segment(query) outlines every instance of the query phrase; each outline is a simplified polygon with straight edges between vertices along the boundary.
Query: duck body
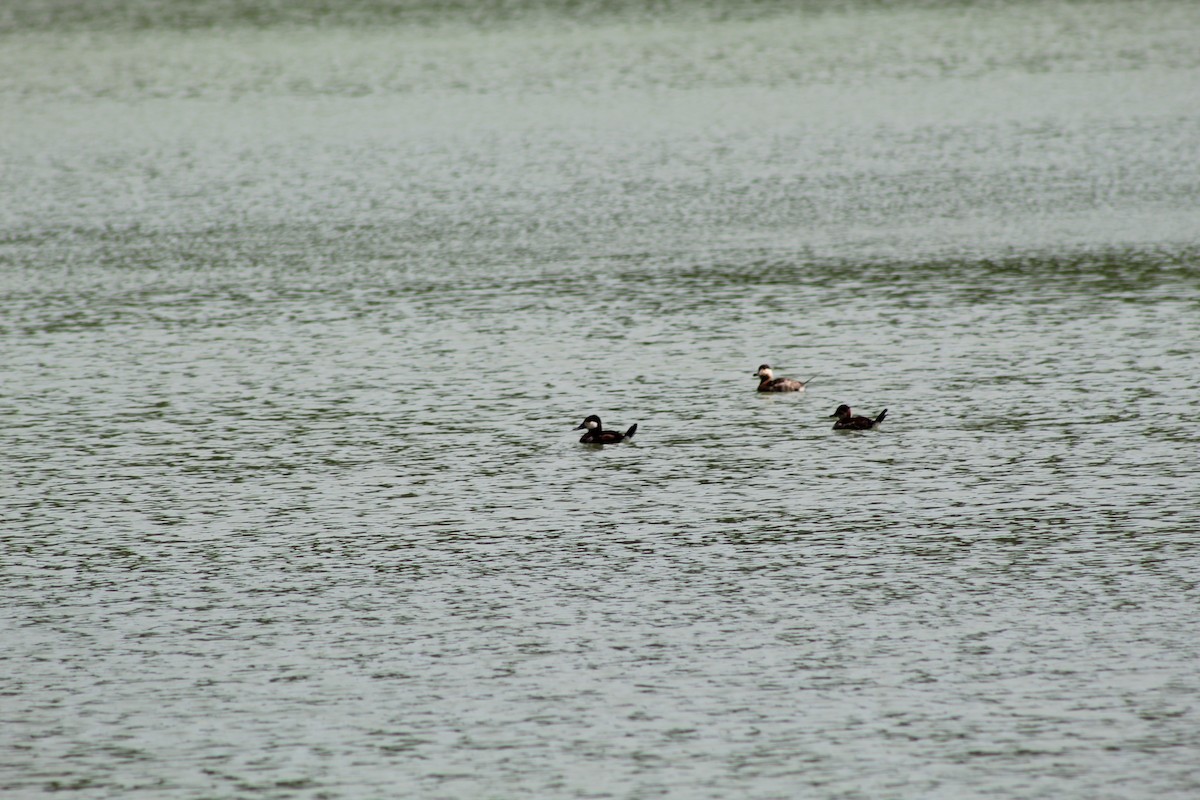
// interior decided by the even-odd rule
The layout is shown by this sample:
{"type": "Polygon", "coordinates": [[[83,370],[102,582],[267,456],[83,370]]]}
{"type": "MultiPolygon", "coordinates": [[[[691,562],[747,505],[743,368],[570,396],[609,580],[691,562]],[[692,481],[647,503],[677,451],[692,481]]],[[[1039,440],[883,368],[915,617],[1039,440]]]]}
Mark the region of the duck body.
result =
{"type": "Polygon", "coordinates": [[[611,430],[604,430],[601,419],[596,415],[590,415],[578,426],[574,430],[587,429],[578,441],[585,444],[606,444],[617,443],[627,439],[631,439],[636,433],[638,425],[636,423],[631,426],[623,433],[611,430]]]}
{"type": "Polygon", "coordinates": [[[762,364],[754,374],[760,380],[756,391],[763,392],[804,392],[807,384],[812,378],[807,381],[800,381],[784,377],[775,377],[769,364],[762,364]]]}
{"type": "Polygon", "coordinates": [[[837,420],[833,426],[833,430],[869,430],[879,425],[886,418],[887,410],[886,408],[874,418],[854,415],[851,408],[844,404],[839,406],[831,417],[837,420]]]}

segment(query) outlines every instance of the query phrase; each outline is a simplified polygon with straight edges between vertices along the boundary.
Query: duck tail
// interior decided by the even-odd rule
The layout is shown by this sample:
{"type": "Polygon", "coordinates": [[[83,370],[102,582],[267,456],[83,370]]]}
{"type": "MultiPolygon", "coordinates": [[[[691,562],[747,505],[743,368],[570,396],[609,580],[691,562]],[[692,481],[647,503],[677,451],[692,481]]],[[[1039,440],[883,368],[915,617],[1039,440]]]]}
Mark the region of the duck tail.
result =
{"type": "Polygon", "coordinates": [[[802,382],[802,385],[806,386],[814,380],[818,376],[812,376],[814,377],[810,377],[807,381],[802,382]]]}
{"type": "Polygon", "coordinates": [[[885,418],[887,414],[887,409],[883,409],[875,419],[874,422],[876,425],[882,422],[885,418]]]}
{"type": "Polygon", "coordinates": [[[632,438],[635,434],[637,430],[638,426],[636,423],[631,426],[628,429],[625,433],[625,438],[632,438]]]}

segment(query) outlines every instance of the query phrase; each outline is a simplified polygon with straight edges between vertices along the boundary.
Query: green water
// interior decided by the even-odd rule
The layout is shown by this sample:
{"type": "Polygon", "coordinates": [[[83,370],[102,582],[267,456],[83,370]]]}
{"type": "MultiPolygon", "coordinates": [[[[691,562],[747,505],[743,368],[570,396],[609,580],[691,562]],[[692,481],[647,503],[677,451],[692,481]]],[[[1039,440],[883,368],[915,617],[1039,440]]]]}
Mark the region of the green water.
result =
{"type": "Polygon", "coordinates": [[[7,797],[651,797],[1190,798],[1197,793],[1197,432],[1191,404],[1200,372],[1200,8],[1191,3],[579,3],[409,4],[21,3],[0,10],[0,515],[0,791],[7,797]],[[573,427],[595,412],[613,429],[639,423],[634,442],[601,449],[579,445],[573,427]],[[759,396],[752,373],[761,362],[812,384],[804,394],[759,396]],[[841,402],[888,421],[868,434],[834,433],[829,416],[841,402]]]}

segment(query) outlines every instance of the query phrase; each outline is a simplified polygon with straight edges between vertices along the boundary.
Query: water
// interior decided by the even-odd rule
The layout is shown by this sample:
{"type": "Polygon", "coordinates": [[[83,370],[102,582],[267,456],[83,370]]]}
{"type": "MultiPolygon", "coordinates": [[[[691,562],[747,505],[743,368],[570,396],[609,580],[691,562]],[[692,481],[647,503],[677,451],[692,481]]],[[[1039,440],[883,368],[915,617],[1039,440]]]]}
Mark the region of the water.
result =
{"type": "Polygon", "coordinates": [[[0,15],[0,408],[3,417],[0,787],[6,797],[232,797],[1193,798],[1200,789],[1200,646],[1196,396],[1200,334],[1199,8],[1190,3],[780,4],[418,6],[99,3],[73,8],[22,0],[0,15]],[[632,444],[588,449],[571,429],[589,412],[640,431],[632,444]],[[752,374],[760,362],[813,384],[804,395],[757,396],[752,374]],[[834,434],[828,414],[841,402],[889,420],[868,434],[834,434]]]}

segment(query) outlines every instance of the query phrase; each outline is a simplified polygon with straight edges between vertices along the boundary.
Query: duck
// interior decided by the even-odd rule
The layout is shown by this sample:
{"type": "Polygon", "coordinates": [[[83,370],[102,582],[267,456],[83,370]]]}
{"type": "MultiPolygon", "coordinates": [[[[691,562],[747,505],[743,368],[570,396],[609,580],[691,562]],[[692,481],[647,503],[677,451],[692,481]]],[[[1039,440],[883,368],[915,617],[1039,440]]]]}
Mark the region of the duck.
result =
{"type": "Polygon", "coordinates": [[[781,392],[804,391],[807,385],[813,378],[806,381],[800,381],[784,377],[775,378],[772,369],[769,364],[761,364],[754,375],[760,379],[756,391],[763,392],[781,392]]]}
{"type": "Polygon", "coordinates": [[[847,405],[843,404],[838,406],[835,412],[829,417],[838,419],[833,426],[833,430],[870,430],[884,421],[888,409],[883,410],[874,418],[853,415],[852,409],[847,405]]]}
{"type": "Polygon", "coordinates": [[[587,429],[580,439],[580,443],[593,444],[604,444],[617,443],[627,439],[631,439],[635,434],[638,427],[636,423],[631,426],[622,434],[618,431],[604,430],[599,415],[589,415],[575,430],[587,429]]]}

